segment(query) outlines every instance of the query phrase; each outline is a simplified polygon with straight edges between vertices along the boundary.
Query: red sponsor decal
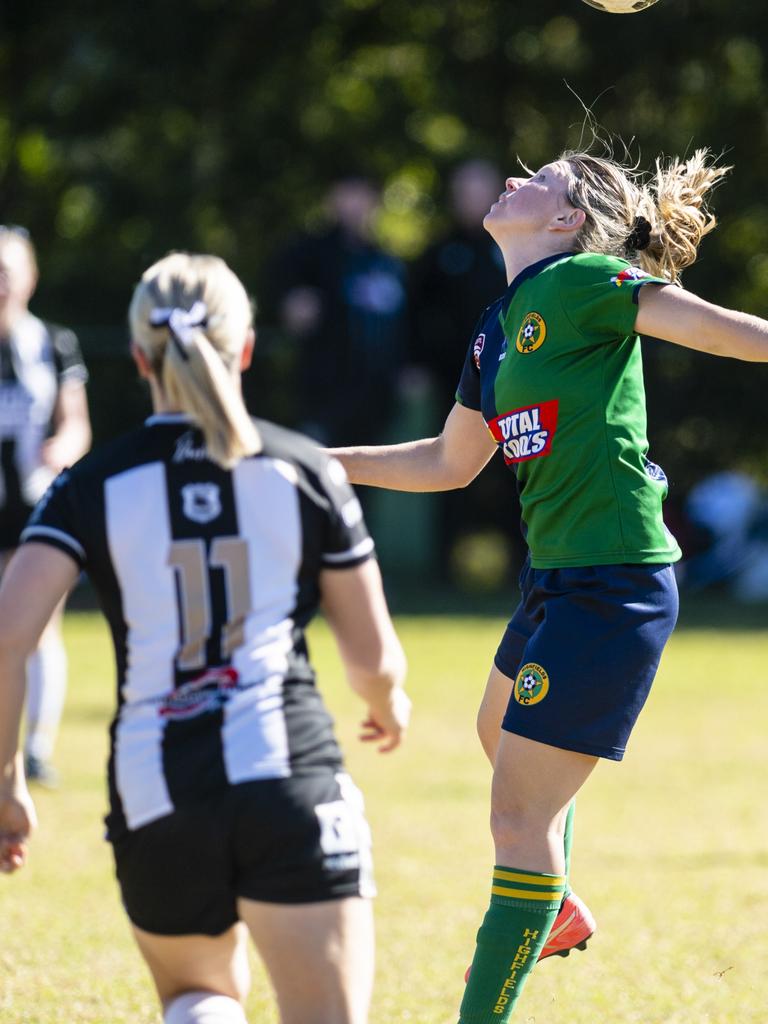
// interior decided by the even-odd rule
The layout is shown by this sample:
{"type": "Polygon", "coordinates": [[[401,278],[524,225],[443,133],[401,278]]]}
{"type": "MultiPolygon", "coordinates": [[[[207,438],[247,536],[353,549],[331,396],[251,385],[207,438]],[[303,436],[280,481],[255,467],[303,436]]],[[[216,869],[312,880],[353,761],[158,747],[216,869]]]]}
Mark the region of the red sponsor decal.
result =
{"type": "Polygon", "coordinates": [[[216,710],[225,703],[229,695],[228,691],[236,689],[238,685],[238,672],[229,666],[209,668],[199,676],[191,680],[172,691],[158,709],[161,717],[173,720],[180,720],[195,717],[206,712],[216,710]]]}
{"type": "Polygon", "coordinates": [[[543,403],[514,410],[500,415],[487,424],[494,439],[501,448],[506,464],[516,463],[549,455],[557,427],[558,409],[558,400],[554,399],[543,403]]]}
{"type": "Polygon", "coordinates": [[[618,274],[611,278],[611,282],[620,288],[625,282],[635,282],[645,278],[649,275],[638,268],[630,267],[622,271],[618,274]]]}

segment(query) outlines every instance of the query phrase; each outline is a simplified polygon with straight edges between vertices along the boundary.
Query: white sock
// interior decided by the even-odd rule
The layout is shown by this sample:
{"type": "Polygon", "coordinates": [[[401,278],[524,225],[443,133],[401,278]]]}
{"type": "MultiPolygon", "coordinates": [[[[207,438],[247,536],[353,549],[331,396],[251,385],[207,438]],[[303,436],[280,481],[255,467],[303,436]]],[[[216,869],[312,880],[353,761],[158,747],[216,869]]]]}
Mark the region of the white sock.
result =
{"type": "Polygon", "coordinates": [[[230,997],[203,991],[191,991],[178,996],[167,1005],[164,1014],[164,1024],[248,1024],[243,1009],[238,1001],[230,997]]]}
{"type": "Polygon", "coordinates": [[[62,714],[66,690],[67,668],[67,656],[61,637],[55,634],[46,639],[28,659],[26,668],[27,680],[27,736],[24,752],[43,761],[49,761],[52,757],[54,745],[62,714]]]}

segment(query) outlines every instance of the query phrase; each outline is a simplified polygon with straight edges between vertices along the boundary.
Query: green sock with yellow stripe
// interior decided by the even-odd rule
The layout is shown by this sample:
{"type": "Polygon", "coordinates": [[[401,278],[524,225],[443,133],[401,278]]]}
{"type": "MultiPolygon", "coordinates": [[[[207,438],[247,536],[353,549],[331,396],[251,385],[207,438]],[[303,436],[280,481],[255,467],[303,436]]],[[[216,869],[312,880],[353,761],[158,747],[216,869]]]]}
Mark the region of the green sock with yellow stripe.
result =
{"type": "Polygon", "coordinates": [[[496,866],[494,870],[490,905],[478,934],[475,954],[460,1011],[460,1024],[506,1024],[510,1019],[527,977],[535,965],[559,909],[566,886],[566,877],[496,866]]]}

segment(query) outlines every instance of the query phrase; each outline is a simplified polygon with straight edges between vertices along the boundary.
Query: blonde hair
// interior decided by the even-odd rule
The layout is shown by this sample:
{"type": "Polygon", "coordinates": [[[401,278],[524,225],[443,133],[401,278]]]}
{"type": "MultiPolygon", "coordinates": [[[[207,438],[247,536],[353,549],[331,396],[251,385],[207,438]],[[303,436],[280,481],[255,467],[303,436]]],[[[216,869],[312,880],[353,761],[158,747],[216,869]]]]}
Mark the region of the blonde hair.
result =
{"type": "Polygon", "coordinates": [[[237,375],[243,346],[252,323],[251,305],[243,285],[221,258],[177,252],[170,254],[147,269],[135,289],[129,309],[129,320],[133,342],[144,352],[169,404],[190,416],[201,429],[210,458],[224,468],[231,468],[242,458],[261,450],[261,439],[244,405],[237,375]],[[170,314],[183,318],[194,307],[204,312],[193,324],[187,322],[182,336],[170,314]]]}
{"type": "Polygon", "coordinates": [[[621,256],[650,274],[677,282],[681,271],[695,262],[700,241],[716,226],[716,220],[707,207],[707,194],[732,168],[716,165],[708,149],[698,149],[687,161],[675,158],[665,165],[661,160],[656,160],[655,173],[647,175],[626,167],[611,157],[600,157],[584,152],[565,152],[560,159],[567,162],[572,173],[567,195],[569,203],[586,214],[586,221],[576,238],[575,250],[621,256]]]}

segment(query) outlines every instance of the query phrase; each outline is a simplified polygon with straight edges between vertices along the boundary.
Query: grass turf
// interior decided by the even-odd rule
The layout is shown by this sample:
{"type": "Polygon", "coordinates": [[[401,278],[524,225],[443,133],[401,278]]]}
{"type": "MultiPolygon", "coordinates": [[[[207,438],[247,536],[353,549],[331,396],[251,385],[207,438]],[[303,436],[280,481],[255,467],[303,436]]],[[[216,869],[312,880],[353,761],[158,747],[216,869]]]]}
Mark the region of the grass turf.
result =
{"type": "MultiPolygon", "coordinates": [[[[587,952],[549,961],[533,973],[515,1019],[527,1024],[764,1024],[768,1017],[765,968],[768,957],[768,806],[766,802],[768,690],[764,635],[758,631],[679,630],[669,645],[658,680],[622,765],[602,764],[578,801],[573,882],[597,915],[600,929],[587,952]]],[[[503,622],[494,618],[401,618],[398,624],[410,661],[410,687],[416,710],[407,746],[386,758],[355,742],[360,706],[345,687],[329,636],[322,623],[312,628],[311,643],[323,691],[336,718],[351,772],[366,794],[374,840],[380,897],[377,902],[378,966],[371,1023],[452,1024],[476,930],[487,902],[492,852],[487,826],[489,773],[474,735],[474,714],[503,622]]],[[[132,944],[113,879],[109,847],[101,839],[107,726],[113,700],[112,656],[105,629],[94,614],[77,613],[65,620],[72,682],[57,758],[64,782],[59,793],[35,792],[40,822],[27,867],[14,878],[0,877],[0,1024],[157,1024],[160,1018],[148,976],[132,944]]],[[[255,961],[249,1020],[269,1024],[277,1019],[264,975],[255,961]]]]}

